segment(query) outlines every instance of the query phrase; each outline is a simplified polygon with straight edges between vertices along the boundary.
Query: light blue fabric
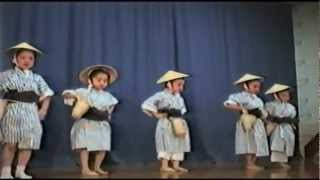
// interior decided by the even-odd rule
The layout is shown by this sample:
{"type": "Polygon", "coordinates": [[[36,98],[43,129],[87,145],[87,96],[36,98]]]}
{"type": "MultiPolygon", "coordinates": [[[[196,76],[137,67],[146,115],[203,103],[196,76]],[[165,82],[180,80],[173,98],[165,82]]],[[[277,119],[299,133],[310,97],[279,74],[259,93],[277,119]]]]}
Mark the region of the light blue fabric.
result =
{"type": "MultiPolygon", "coordinates": [[[[111,128],[108,120],[100,121],[94,121],[87,119],[81,119],[75,121],[72,127],[71,132],[71,139],[72,149],[77,149],[84,148],[90,151],[111,151],[111,128]]],[[[118,100],[108,92],[104,91],[99,91],[94,89],[82,88],[74,90],[74,92],[87,100],[91,107],[94,107],[102,111],[109,111],[110,115],[112,113],[111,111],[112,107],[118,103],[118,100]]]]}
{"type": "MultiPolygon", "coordinates": [[[[257,156],[269,156],[269,150],[266,132],[262,119],[257,119],[253,129],[252,129],[247,132],[245,132],[239,120],[238,119],[236,123],[235,144],[235,150],[236,154],[242,154],[253,153],[257,156]]],[[[251,109],[258,108],[263,110],[264,106],[263,102],[260,98],[253,94],[243,91],[243,92],[231,94],[228,99],[223,104],[238,104],[245,108],[249,110],[251,109]]]]}
{"type": "MultiPolygon", "coordinates": [[[[186,121],[184,121],[185,126],[187,129],[187,133],[185,138],[179,138],[174,135],[172,124],[168,118],[158,119],[156,128],[155,137],[156,151],[159,152],[173,153],[190,152],[191,149],[189,133],[189,129],[186,121]]],[[[182,96],[179,94],[172,95],[168,90],[164,90],[156,93],[144,101],[141,105],[142,109],[148,110],[156,113],[159,109],[166,108],[172,108],[179,109],[181,112],[183,114],[187,112],[182,96]]]]}
{"type": "MultiPolygon", "coordinates": [[[[295,139],[295,135],[291,125],[286,123],[282,123],[284,124],[278,124],[274,130],[272,132],[270,137],[271,151],[283,152],[284,153],[288,156],[293,156],[294,152],[295,139]]],[[[266,103],[266,109],[269,113],[271,115],[282,118],[283,117],[287,117],[294,118],[296,115],[296,111],[294,106],[289,103],[282,103],[278,101],[274,101],[266,103]]]]}
{"type": "MultiPolygon", "coordinates": [[[[32,103],[17,102],[15,103],[7,105],[5,114],[0,122],[1,126],[1,137],[3,142],[12,143],[18,143],[18,148],[33,149],[39,149],[42,135],[42,128],[39,117],[38,112],[38,108],[36,104],[32,103]]],[[[27,91],[32,91],[36,92],[40,96],[51,96],[54,94],[43,78],[39,75],[31,71],[27,71],[23,72],[17,68],[11,69],[4,72],[0,73],[0,91],[3,93],[9,90],[17,90],[18,92],[27,91]]]]}

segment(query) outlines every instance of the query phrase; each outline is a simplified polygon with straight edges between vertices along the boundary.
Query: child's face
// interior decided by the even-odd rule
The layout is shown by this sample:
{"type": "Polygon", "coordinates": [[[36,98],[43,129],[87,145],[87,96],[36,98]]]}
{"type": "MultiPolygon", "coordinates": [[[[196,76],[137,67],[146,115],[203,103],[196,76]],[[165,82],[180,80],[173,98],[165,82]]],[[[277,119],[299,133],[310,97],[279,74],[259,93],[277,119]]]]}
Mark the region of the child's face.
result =
{"type": "Polygon", "coordinates": [[[179,93],[183,91],[184,87],[185,80],[183,79],[178,79],[176,80],[175,80],[170,83],[168,83],[168,88],[174,93],[179,93]]]}
{"type": "Polygon", "coordinates": [[[252,93],[253,94],[258,94],[260,91],[261,86],[261,82],[257,80],[253,81],[252,81],[248,83],[247,84],[248,88],[248,92],[252,93]]]}
{"type": "Polygon", "coordinates": [[[32,68],[34,64],[35,59],[34,54],[34,53],[30,51],[24,50],[25,51],[21,51],[16,57],[16,66],[21,69],[23,70],[27,70],[32,68]]]}
{"type": "Polygon", "coordinates": [[[101,73],[103,72],[97,74],[93,77],[92,78],[92,84],[94,88],[98,90],[102,90],[107,87],[108,83],[108,75],[104,73],[101,73]]]}
{"type": "Polygon", "coordinates": [[[289,91],[281,91],[283,92],[279,92],[278,95],[279,99],[283,102],[288,102],[290,99],[290,95],[289,91]]]}

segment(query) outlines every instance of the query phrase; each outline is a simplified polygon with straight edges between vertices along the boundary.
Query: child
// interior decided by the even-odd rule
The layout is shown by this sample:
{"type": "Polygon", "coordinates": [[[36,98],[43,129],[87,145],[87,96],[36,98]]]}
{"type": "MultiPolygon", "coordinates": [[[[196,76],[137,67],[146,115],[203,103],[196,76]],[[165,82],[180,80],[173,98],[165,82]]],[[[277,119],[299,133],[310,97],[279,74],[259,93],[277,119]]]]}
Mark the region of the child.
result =
{"type": "Polygon", "coordinates": [[[267,123],[273,125],[273,130],[271,130],[270,145],[271,143],[271,162],[279,162],[282,168],[288,169],[291,167],[287,164],[288,160],[288,157],[293,155],[294,151],[295,136],[292,125],[296,122],[296,111],[294,106],[289,103],[290,95],[289,91],[290,87],[285,85],[279,84],[275,84],[268,90],[267,90],[265,94],[269,94],[273,95],[274,99],[273,101],[266,103],[266,109],[270,115],[267,119],[271,120],[267,123]]]}
{"type": "Polygon", "coordinates": [[[268,143],[263,121],[261,119],[267,116],[266,112],[264,110],[264,106],[263,101],[255,94],[258,94],[260,90],[261,82],[262,77],[250,74],[245,74],[238,80],[233,84],[240,85],[244,89],[242,92],[231,94],[228,99],[224,102],[224,106],[229,109],[242,113],[255,115],[256,119],[255,123],[251,129],[247,131],[242,127],[242,123],[239,119],[236,124],[235,148],[236,154],[245,155],[246,161],[246,168],[252,170],[260,170],[264,168],[256,165],[256,157],[264,156],[268,156],[269,152],[268,147],[268,143]]]}
{"type": "MultiPolygon", "coordinates": [[[[118,100],[108,92],[103,90],[116,80],[118,76],[117,71],[113,67],[105,65],[95,65],[87,68],[82,71],[79,76],[82,83],[86,85],[89,85],[88,88],[81,88],[74,90],[67,90],[63,92],[64,98],[67,100],[71,98],[81,100],[87,102],[90,108],[80,118],[75,121],[71,130],[71,137],[72,149],[79,151],[81,163],[81,173],[84,175],[94,176],[101,175],[106,175],[110,172],[101,169],[101,165],[108,150],[109,152],[111,148],[111,128],[109,122],[111,119],[111,115],[118,100]],[[95,152],[95,158],[93,171],[90,169],[88,164],[89,152],[95,152]]],[[[67,104],[72,105],[70,102],[66,101],[67,104]]]]}
{"type": "Polygon", "coordinates": [[[32,151],[40,148],[40,143],[42,135],[42,127],[40,121],[44,119],[49,108],[50,98],[54,94],[45,81],[40,75],[35,73],[31,70],[34,65],[36,59],[42,52],[27,43],[23,42],[9,49],[10,56],[13,57],[13,62],[14,68],[3,72],[0,75],[0,90],[3,94],[3,98],[7,102],[1,123],[1,131],[2,141],[4,144],[2,155],[3,166],[1,172],[1,178],[13,178],[11,172],[11,165],[14,158],[16,149],[18,148],[18,162],[15,173],[15,178],[33,178],[25,173],[25,169],[28,164],[32,151]]]}
{"type": "Polygon", "coordinates": [[[181,118],[187,111],[185,106],[183,97],[179,94],[183,91],[184,84],[185,82],[184,78],[189,76],[185,74],[170,70],[161,77],[157,82],[158,84],[163,83],[164,85],[164,90],[158,92],[143,102],[142,107],[143,111],[149,116],[157,118],[158,120],[155,134],[156,148],[158,155],[158,159],[161,160],[161,166],[160,171],[173,172],[177,171],[184,172],[188,172],[188,170],[180,166],[180,162],[184,160],[184,152],[190,152],[190,143],[189,130],[186,121],[181,118]],[[180,137],[176,135],[174,129],[175,127],[177,131],[182,130],[186,133],[180,137]],[[173,168],[169,167],[169,161],[172,161],[173,168]],[[174,122],[180,123],[180,126],[176,127],[174,122]],[[177,117],[181,119],[174,119],[177,117]]]}

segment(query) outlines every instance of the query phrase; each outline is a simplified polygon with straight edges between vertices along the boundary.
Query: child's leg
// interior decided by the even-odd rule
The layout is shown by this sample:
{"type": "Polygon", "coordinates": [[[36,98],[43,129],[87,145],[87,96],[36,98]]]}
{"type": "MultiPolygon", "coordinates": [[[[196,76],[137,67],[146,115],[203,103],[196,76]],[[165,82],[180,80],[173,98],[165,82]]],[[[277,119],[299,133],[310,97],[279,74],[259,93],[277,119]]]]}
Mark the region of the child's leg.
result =
{"type": "Polygon", "coordinates": [[[259,169],[263,169],[263,167],[256,165],[256,161],[257,159],[256,154],[253,154],[252,157],[252,163],[255,167],[259,169]]]}
{"type": "Polygon", "coordinates": [[[174,160],[173,163],[173,168],[177,171],[184,172],[188,172],[189,170],[180,166],[180,161],[178,161],[174,160]]]}
{"type": "Polygon", "coordinates": [[[256,170],[262,170],[263,168],[259,166],[258,167],[255,163],[256,159],[256,155],[254,154],[247,154],[245,155],[246,157],[246,167],[247,169],[256,170]]]}
{"type": "Polygon", "coordinates": [[[271,162],[278,162],[282,168],[289,169],[291,168],[291,166],[287,164],[288,160],[288,156],[283,152],[272,151],[271,156],[271,162]]]}
{"type": "Polygon", "coordinates": [[[28,179],[32,178],[31,176],[26,174],[25,171],[25,169],[30,159],[32,152],[31,150],[19,150],[18,157],[18,162],[15,174],[15,177],[26,179],[28,179]]]}
{"type": "Polygon", "coordinates": [[[252,164],[255,165],[256,165],[255,162],[256,164],[256,159],[257,159],[255,154],[252,154],[251,156],[252,164]]]}
{"type": "Polygon", "coordinates": [[[95,156],[94,167],[94,171],[95,171],[100,174],[102,175],[106,175],[110,173],[107,171],[105,171],[101,169],[101,165],[105,157],[106,153],[105,151],[99,151],[97,152],[96,152],[95,156]]]}
{"type": "Polygon", "coordinates": [[[251,154],[245,154],[244,157],[245,155],[246,167],[248,167],[252,165],[252,161],[251,156],[252,158],[251,154]]]}
{"type": "Polygon", "coordinates": [[[182,168],[180,165],[180,161],[181,163],[184,159],[184,153],[174,153],[172,156],[173,168],[177,171],[184,172],[188,172],[188,169],[182,168]]]}
{"type": "Polygon", "coordinates": [[[88,167],[89,152],[85,149],[81,149],[79,153],[80,153],[81,169],[81,173],[84,175],[90,175],[94,176],[99,175],[95,172],[90,170],[89,165],[88,167]]]}
{"type": "Polygon", "coordinates": [[[160,171],[173,172],[175,172],[175,170],[169,167],[169,161],[172,155],[170,153],[164,152],[158,152],[158,159],[160,159],[161,164],[160,171]]]}
{"type": "Polygon", "coordinates": [[[172,172],[176,172],[175,171],[174,169],[169,167],[169,160],[165,159],[162,158],[161,161],[161,166],[160,171],[172,172]]]}
{"type": "Polygon", "coordinates": [[[13,178],[11,172],[11,165],[14,158],[15,153],[16,149],[16,144],[12,144],[6,143],[3,148],[2,155],[2,166],[1,177],[4,178],[13,178]]]}
{"type": "Polygon", "coordinates": [[[285,169],[290,169],[291,167],[288,163],[284,162],[280,162],[280,166],[285,169]]]}

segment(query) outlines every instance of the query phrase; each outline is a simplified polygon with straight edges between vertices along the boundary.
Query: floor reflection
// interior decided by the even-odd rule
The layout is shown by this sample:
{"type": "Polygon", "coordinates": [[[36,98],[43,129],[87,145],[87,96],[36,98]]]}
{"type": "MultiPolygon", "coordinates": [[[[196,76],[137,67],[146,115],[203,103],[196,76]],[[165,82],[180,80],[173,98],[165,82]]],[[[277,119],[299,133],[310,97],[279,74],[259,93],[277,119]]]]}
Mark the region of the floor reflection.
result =
{"type": "Polygon", "coordinates": [[[107,176],[101,176],[87,177],[81,176],[79,170],[52,171],[44,170],[36,170],[30,171],[35,178],[89,178],[104,178],[102,179],[111,178],[159,178],[164,179],[197,178],[197,179],[202,178],[315,178],[319,179],[319,167],[314,164],[311,168],[310,163],[307,167],[303,162],[299,162],[292,165],[292,168],[288,169],[283,169],[276,166],[268,166],[263,170],[256,171],[254,170],[247,170],[242,167],[228,166],[220,167],[216,167],[218,166],[202,168],[204,167],[188,167],[191,171],[187,173],[171,172],[160,172],[157,167],[134,169],[115,169],[109,168],[108,171],[110,170],[111,174],[107,176]]]}
{"type": "Polygon", "coordinates": [[[160,172],[160,178],[163,179],[179,179],[181,174],[182,173],[172,172],[160,172]]]}
{"type": "Polygon", "coordinates": [[[289,175],[288,170],[272,170],[270,174],[270,178],[291,178],[289,175]]]}

